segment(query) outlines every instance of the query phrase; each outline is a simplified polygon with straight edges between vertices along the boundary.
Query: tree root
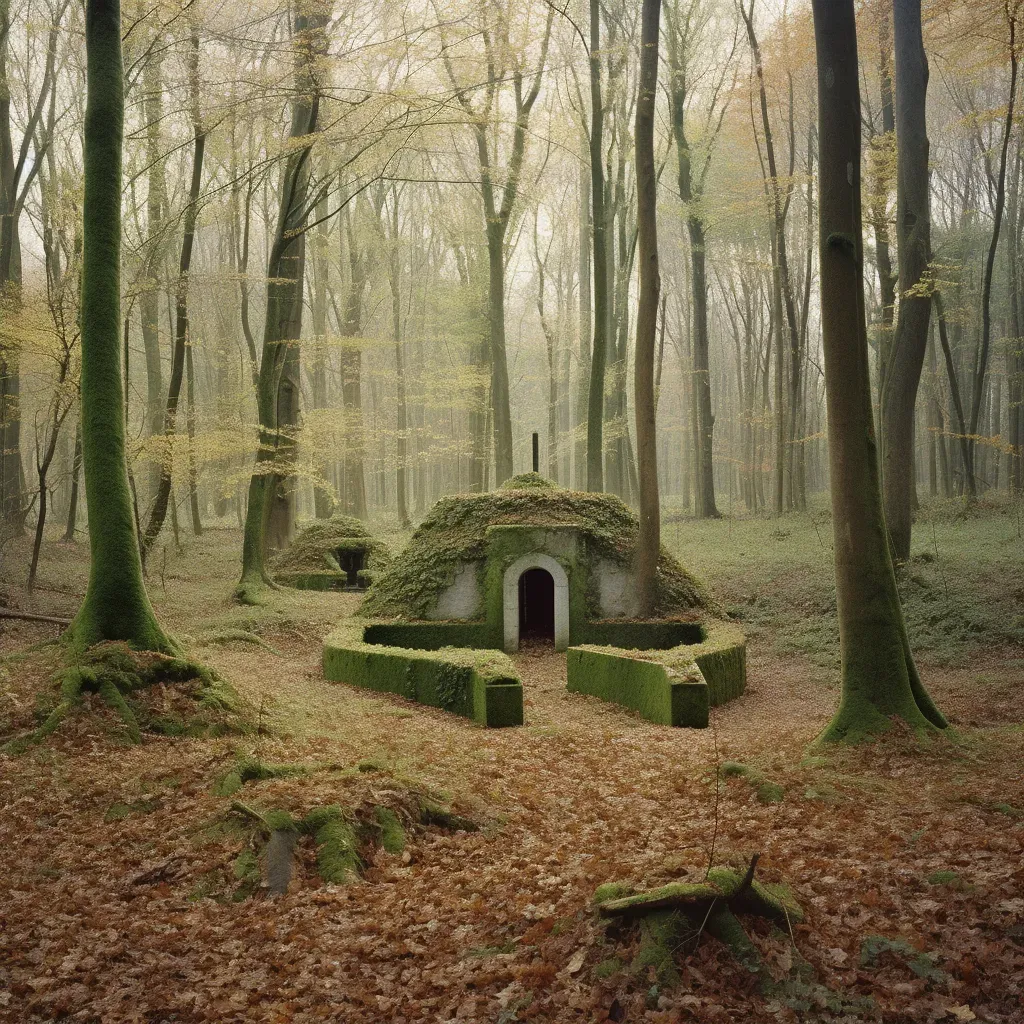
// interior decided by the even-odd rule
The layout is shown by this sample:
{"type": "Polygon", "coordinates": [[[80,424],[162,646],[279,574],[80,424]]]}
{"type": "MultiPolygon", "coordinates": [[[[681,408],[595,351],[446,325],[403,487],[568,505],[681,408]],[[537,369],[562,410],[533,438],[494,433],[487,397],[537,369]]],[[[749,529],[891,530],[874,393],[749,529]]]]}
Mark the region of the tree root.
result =
{"type": "Polygon", "coordinates": [[[677,976],[673,956],[676,951],[691,942],[695,945],[704,931],[729,947],[737,961],[754,974],[763,971],[760,957],[737,915],[746,914],[765,917],[787,927],[803,920],[803,911],[787,886],[757,882],[754,876],[759,855],[754,855],[744,875],[727,867],[712,868],[703,883],[674,883],[645,892],[631,893],[618,883],[606,883],[595,892],[595,906],[600,916],[613,919],[639,920],[642,934],[641,948],[634,961],[634,969],[654,967],[660,985],[671,984],[677,976]]]}
{"type": "Polygon", "coordinates": [[[302,765],[271,765],[252,755],[239,755],[233,768],[218,780],[213,790],[216,796],[230,796],[237,792],[248,782],[302,776],[310,770],[302,765]]]}
{"type": "Polygon", "coordinates": [[[17,754],[49,737],[79,704],[84,693],[95,692],[118,715],[132,744],[140,742],[144,730],[160,733],[188,732],[193,727],[208,731],[209,723],[198,719],[190,725],[152,717],[134,697],[156,685],[192,684],[192,690],[186,695],[206,713],[234,718],[234,722],[224,726],[233,731],[246,731],[246,725],[240,714],[240,700],[231,686],[205,666],[184,658],[153,652],[138,652],[122,642],[108,642],[88,648],[76,662],[57,675],[60,696],[57,704],[38,728],[9,742],[2,748],[6,753],[17,754]]]}
{"type": "MultiPolygon", "coordinates": [[[[354,811],[335,804],[314,808],[298,819],[285,809],[260,810],[236,799],[231,802],[230,811],[248,822],[252,830],[249,842],[236,859],[234,873],[241,884],[235,892],[234,899],[243,899],[253,894],[259,885],[261,864],[265,875],[267,891],[274,896],[285,893],[291,880],[296,847],[304,839],[311,841],[316,851],[317,871],[326,884],[349,884],[360,879],[372,851],[379,848],[392,855],[404,853],[406,841],[406,825],[394,808],[380,804],[354,811]]],[[[420,797],[417,804],[418,814],[407,806],[399,809],[407,820],[462,831],[478,831],[479,825],[420,797]]]]}

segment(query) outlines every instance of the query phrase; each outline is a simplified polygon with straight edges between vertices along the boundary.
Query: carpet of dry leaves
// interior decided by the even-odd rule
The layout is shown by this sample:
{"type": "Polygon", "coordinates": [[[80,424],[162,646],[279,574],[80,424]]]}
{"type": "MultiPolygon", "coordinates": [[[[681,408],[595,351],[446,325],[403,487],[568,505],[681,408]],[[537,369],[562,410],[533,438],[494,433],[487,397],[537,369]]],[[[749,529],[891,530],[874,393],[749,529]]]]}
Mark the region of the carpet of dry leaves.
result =
{"type": "MultiPolygon", "coordinates": [[[[1021,651],[991,652],[989,664],[925,672],[934,694],[958,726],[958,737],[922,749],[899,734],[872,748],[827,753],[808,749],[838,700],[833,674],[795,658],[782,658],[762,639],[752,644],[748,693],[714,714],[713,729],[697,731],[652,726],[615,707],[564,691],[564,657],[539,648],[518,656],[526,690],[526,726],[492,732],[443,713],[324,681],[318,668],[320,641],[334,620],[354,608],[349,596],[287,594],[259,615],[229,606],[236,534],[211,534],[153,571],[150,583],[161,617],[248,698],[269,735],[244,739],[155,739],[128,747],[105,712],[77,716],[44,746],[16,759],[0,756],[0,1020],[6,1022],[382,1022],[819,1021],[1024,1021],[1024,819],[1014,813],[1024,806],[1021,651]],[[330,803],[353,806],[403,778],[447,795],[455,809],[487,826],[477,834],[414,829],[405,857],[378,853],[357,885],[323,886],[306,850],[287,896],[223,900],[242,839],[222,827],[230,800],[212,791],[239,751],[320,769],[302,777],[250,783],[241,795],[254,806],[297,809],[330,803]],[[749,929],[774,977],[784,979],[804,960],[813,967],[810,1007],[782,990],[768,994],[710,938],[680,960],[681,984],[666,992],[628,969],[636,938],[610,939],[588,905],[597,884],[614,879],[646,884],[702,876],[710,860],[743,864],[759,851],[761,878],[789,881],[808,914],[789,936],[752,921],[749,929]],[[761,805],[745,778],[716,782],[716,766],[728,758],[754,766],[786,790],[782,802],[761,805]],[[926,978],[895,954],[862,964],[862,942],[873,934],[901,940],[932,958],[926,978]],[[258,630],[277,653],[242,643],[204,645],[203,631],[215,623],[258,630]],[[381,770],[356,774],[338,769],[367,758],[381,770]]],[[[0,719],[24,723],[56,663],[52,626],[4,621],[1,631],[0,719]]],[[[68,548],[50,555],[34,609],[60,615],[72,612],[84,579],[84,552],[68,548]]]]}

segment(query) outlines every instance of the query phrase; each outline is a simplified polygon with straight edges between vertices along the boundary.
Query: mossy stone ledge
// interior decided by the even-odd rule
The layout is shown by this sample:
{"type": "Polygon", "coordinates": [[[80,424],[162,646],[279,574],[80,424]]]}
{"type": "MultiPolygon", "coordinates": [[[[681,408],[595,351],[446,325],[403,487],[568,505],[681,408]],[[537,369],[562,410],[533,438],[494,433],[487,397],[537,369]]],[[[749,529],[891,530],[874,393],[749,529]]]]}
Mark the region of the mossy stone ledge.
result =
{"type": "MultiPolygon", "coordinates": [[[[431,649],[384,645],[382,641],[396,624],[366,620],[353,620],[339,626],[328,636],[323,648],[323,671],[327,679],[381,692],[391,693],[471,719],[486,727],[516,726],[523,723],[522,683],[510,659],[500,651],[449,646],[431,649]],[[382,639],[374,643],[374,635],[382,639]]],[[[408,628],[422,624],[401,624],[408,628]]],[[[423,623],[428,628],[435,624],[423,623]]]]}
{"type": "MultiPolygon", "coordinates": [[[[640,650],[608,646],[587,645],[570,648],[567,658],[567,688],[572,692],[584,693],[630,708],[647,720],[662,725],[703,728],[709,724],[710,708],[742,695],[746,684],[746,648],[744,634],[734,625],[716,619],[698,625],[701,638],[699,643],[684,643],[665,650],[650,649],[640,650]]],[[[632,623],[632,638],[640,643],[642,626],[659,624],[632,623]]]]}

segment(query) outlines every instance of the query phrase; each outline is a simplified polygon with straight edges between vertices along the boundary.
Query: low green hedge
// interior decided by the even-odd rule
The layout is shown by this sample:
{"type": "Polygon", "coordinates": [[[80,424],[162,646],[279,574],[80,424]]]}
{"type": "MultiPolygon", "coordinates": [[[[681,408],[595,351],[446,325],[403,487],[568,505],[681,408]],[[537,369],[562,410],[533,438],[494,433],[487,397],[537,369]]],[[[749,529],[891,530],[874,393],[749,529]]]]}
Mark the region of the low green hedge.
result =
{"type": "Polygon", "coordinates": [[[446,647],[502,650],[501,637],[495,638],[493,629],[486,622],[440,621],[423,622],[381,622],[367,625],[362,639],[369,644],[397,647],[406,647],[418,650],[436,651],[446,647]]]}
{"type": "Polygon", "coordinates": [[[323,670],[326,678],[381,692],[389,692],[472,719],[487,727],[522,725],[523,719],[522,685],[509,658],[499,651],[447,647],[440,649],[414,649],[371,642],[371,631],[377,630],[377,636],[395,636],[398,624],[365,622],[344,623],[328,636],[323,648],[323,670]]]}
{"type": "Polygon", "coordinates": [[[714,621],[702,624],[703,639],[698,643],[684,644],[665,651],[632,651],[610,646],[584,645],[570,648],[567,657],[568,690],[587,693],[632,709],[648,720],[659,724],[702,728],[708,725],[710,707],[719,705],[743,693],[746,681],[745,639],[741,631],[730,623],[714,621]]]}
{"type": "Polygon", "coordinates": [[[599,620],[585,622],[580,628],[580,644],[609,647],[628,650],[668,650],[683,645],[701,644],[705,635],[704,627],[698,621],[649,621],[599,620]]]}
{"type": "Polygon", "coordinates": [[[327,591],[342,590],[346,588],[348,583],[348,577],[346,573],[326,569],[314,571],[282,572],[275,573],[275,581],[284,586],[297,589],[311,591],[327,591]]]}

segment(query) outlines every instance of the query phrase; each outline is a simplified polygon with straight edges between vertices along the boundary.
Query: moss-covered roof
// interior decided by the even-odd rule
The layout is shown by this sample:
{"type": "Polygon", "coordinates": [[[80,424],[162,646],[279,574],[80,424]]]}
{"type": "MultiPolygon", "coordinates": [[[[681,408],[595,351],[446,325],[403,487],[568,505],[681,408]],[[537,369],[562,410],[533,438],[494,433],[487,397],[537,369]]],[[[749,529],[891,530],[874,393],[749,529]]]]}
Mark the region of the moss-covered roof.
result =
{"type": "MultiPolygon", "coordinates": [[[[541,527],[570,526],[579,530],[590,551],[624,566],[631,562],[639,525],[635,514],[615,495],[567,490],[533,473],[512,478],[499,489],[488,493],[452,495],[439,500],[417,529],[404,551],[373,583],[362,606],[361,615],[415,619],[425,616],[464,562],[485,558],[488,528],[497,525],[517,525],[541,527]]],[[[664,617],[706,607],[710,604],[701,585],[663,547],[659,563],[657,614],[664,617]]]]}
{"type": "Polygon", "coordinates": [[[274,561],[273,566],[275,572],[307,572],[339,568],[335,556],[339,550],[354,550],[366,552],[367,556],[371,556],[378,569],[389,560],[389,553],[385,545],[373,538],[364,524],[356,518],[341,514],[336,514],[328,519],[318,520],[301,531],[290,546],[278,555],[274,561]]]}

